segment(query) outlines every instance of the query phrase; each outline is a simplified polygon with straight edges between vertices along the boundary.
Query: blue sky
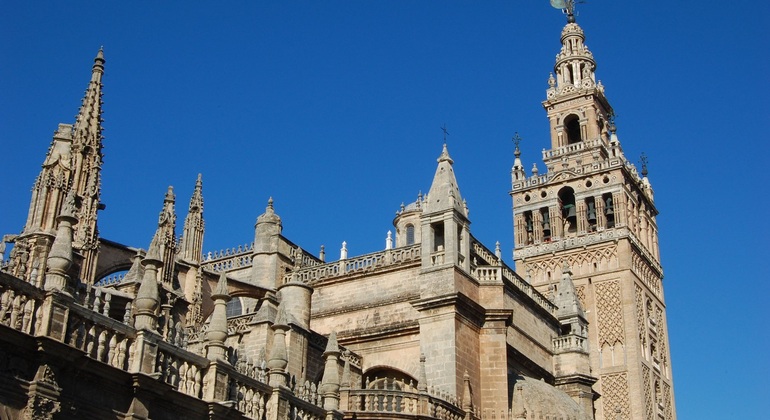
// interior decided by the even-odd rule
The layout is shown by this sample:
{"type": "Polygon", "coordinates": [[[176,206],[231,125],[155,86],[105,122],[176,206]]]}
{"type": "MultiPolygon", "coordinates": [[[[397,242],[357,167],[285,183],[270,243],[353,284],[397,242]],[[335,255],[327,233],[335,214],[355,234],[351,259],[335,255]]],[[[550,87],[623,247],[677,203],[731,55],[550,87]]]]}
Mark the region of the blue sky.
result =
{"type": "MultiPolygon", "coordinates": [[[[287,237],[313,253],[325,244],[329,259],[336,258],[343,240],[353,256],[382,249],[396,209],[428,190],[443,140],[440,126],[448,125],[448,145],[463,196],[469,203],[473,234],[491,247],[499,240],[509,265],[513,246],[509,192],[514,132],[520,132],[525,168],[540,160],[540,150],[549,146],[548,124],[541,106],[565,18],[546,1],[350,1],[172,2],[3,2],[0,6],[0,115],[3,175],[0,185],[0,233],[19,233],[25,220],[30,189],[58,123],[73,122],[89,77],[93,57],[103,44],[105,52],[103,201],[108,205],[99,220],[102,237],[142,247],[149,245],[167,185],[175,185],[180,226],[198,172],[203,173],[207,251],[251,242],[255,220],[272,195],[287,237]]],[[[762,418],[770,383],[765,322],[769,273],[764,240],[770,233],[763,219],[770,201],[759,185],[766,185],[767,125],[770,117],[767,2],[624,2],[595,0],[580,6],[579,21],[598,64],[597,73],[616,112],[619,138],[627,155],[635,161],[643,151],[649,156],[650,178],[656,194],[678,419],[762,418]]]]}

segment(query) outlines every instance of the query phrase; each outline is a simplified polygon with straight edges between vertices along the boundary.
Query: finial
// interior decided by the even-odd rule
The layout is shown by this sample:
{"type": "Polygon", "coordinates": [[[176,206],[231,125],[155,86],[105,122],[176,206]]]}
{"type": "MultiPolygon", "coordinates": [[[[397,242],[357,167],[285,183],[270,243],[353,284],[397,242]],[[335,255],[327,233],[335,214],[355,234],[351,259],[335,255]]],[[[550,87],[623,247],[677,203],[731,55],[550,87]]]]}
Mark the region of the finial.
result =
{"type": "Polygon", "coordinates": [[[175,197],[173,191],[173,186],[169,186],[167,192],[165,196],[165,201],[169,202],[173,202],[175,199],[175,197]]]}
{"type": "MultiPolygon", "coordinates": [[[[550,0],[551,6],[557,9],[561,9],[563,13],[567,15],[567,19],[568,23],[575,23],[575,0],[550,0]]],[[[582,0],[578,0],[578,2],[582,2],[582,0]]]]}
{"type": "Polygon", "coordinates": [[[562,270],[563,274],[572,274],[572,272],[569,263],[566,261],[565,260],[562,266],[562,270]]]}
{"type": "Polygon", "coordinates": [[[449,134],[446,127],[446,123],[445,125],[444,123],[442,127],[440,127],[443,132],[443,139],[445,145],[447,141],[447,137],[449,134]]]}
{"type": "Polygon", "coordinates": [[[274,201],[272,197],[273,196],[270,196],[268,202],[267,209],[273,210],[273,205],[274,201]]]}
{"type": "Polygon", "coordinates": [[[437,158],[437,162],[447,161],[451,164],[453,164],[453,161],[450,156],[448,152],[447,144],[445,142],[443,145],[442,152],[438,159],[437,158]]]}
{"type": "Polygon", "coordinates": [[[512,142],[513,141],[515,145],[515,149],[514,153],[515,157],[519,158],[521,154],[519,146],[519,144],[522,139],[517,131],[514,135],[512,138],[512,142]]]}
{"type": "Polygon", "coordinates": [[[196,183],[196,187],[201,187],[202,185],[202,174],[200,173],[198,173],[196,183]]]}
{"type": "Polygon", "coordinates": [[[644,152],[642,152],[640,157],[640,161],[642,168],[642,169],[641,173],[643,177],[647,177],[648,173],[648,167],[647,169],[648,159],[644,152]]]}

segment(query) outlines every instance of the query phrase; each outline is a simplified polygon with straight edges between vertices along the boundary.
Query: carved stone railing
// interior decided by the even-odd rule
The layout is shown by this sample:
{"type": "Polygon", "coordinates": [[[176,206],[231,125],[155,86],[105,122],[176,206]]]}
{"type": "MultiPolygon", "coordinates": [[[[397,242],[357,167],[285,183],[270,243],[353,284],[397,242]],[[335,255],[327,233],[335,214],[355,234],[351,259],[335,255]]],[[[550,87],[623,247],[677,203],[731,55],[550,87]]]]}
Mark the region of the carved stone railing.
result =
{"type": "Polygon", "coordinates": [[[577,142],[578,143],[569,144],[558,148],[547,150],[543,150],[543,160],[547,160],[564,155],[573,153],[582,150],[604,145],[604,141],[600,138],[595,138],[595,139],[577,142]]]}
{"type": "Polygon", "coordinates": [[[513,287],[522,294],[528,296],[543,309],[552,314],[554,314],[557,308],[550,300],[539,292],[530,284],[523,279],[500,260],[480,242],[473,240],[472,245],[474,261],[478,262],[479,257],[484,262],[491,265],[480,265],[474,264],[472,269],[474,278],[480,282],[503,282],[513,287]]]}
{"type": "Polygon", "coordinates": [[[392,267],[417,261],[420,261],[420,244],[410,245],[410,246],[381,251],[335,262],[303,268],[284,275],[283,282],[298,281],[306,284],[325,279],[346,275],[370,272],[385,268],[392,267]]]}
{"type": "Polygon", "coordinates": [[[160,375],[158,379],[168,384],[174,389],[178,391],[197,398],[201,397],[202,382],[203,372],[209,364],[209,360],[196,354],[190,352],[162,341],[158,341],[154,372],[160,375]]]}
{"type": "Polygon", "coordinates": [[[266,411],[266,405],[272,392],[272,388],[263,382],[237,372],[230,372],[229,398],[228,399],[235,402],[237,409],[243,413],[248,417],[255,419],[263,419],[266,411]]]}
{"type": "MultiPolygon", "coordinates": [[[[450,402],[424,392],[418,392],[383,389],[362,389],[345,391],[347,395],[348,406],[346,411],[357,413],[357,417],[367,418],[364,413],[372,413],[381,418],[388,414],[398,418],[428,418],[444,420],[461,420],[466,418],[466,412],[450,402]]],[[[345,411],[345,407],[340,407],[345,411]]]]}
{"type": "Polygon", "coordinates": [[[214,272],[228,271],[233,269],[252,266],[252,252],[248,251],[240,254],[228,256],[228,257],[212,261],[208,261],[202,265],[203,268],[214,272]]]}
{"type": "Polygon", "coordinates": [[[587,352],[587,339],[583,337],[573,334],[568,335],[560,336],[553,338],[552,342],[553,348],[554,353],[561,353],[567,351],[580,351],[587,352]]]}
{"type": "Polygon", "coordinates": [[[30,284],[23,281],[7,275],[0,275],[0,324],[31,335],[36,334],[40,331],[40,324],[42,320],[41,310],[44,299],[44,292],[30,284]]]}

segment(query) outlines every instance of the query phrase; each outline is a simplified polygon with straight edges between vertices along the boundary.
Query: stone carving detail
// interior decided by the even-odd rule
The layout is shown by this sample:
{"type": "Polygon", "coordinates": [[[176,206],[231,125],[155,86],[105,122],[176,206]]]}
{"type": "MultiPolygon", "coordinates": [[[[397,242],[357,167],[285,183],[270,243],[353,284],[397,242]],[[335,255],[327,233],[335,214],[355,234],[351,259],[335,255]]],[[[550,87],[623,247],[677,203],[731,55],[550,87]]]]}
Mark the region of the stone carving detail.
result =
{"type": "Polygon", "coordinates": [[[27,420],[52,420],[55,414],[59,412],[61,409],[60,403],[49,398],[39,395],[35,395],[30,397],[22,415],[22,419],[27,420]]]}
{"type": "Polygon", "coordinates": [[[651,388],[652,388],[651,379],[651,371],[649,367],[643,364],[642,365],[642,385],[644,392],[644,397],[645,419],[649,420],[653,420],[654,416],[654,412],[653,399],[651,388]]]}
{"type": "Polygon", "coordinates": [[[614,419],[619,418],[623,420],[630,420],[631,418],[628,400],[628,381],[626,372],[602,375],[601,379],[602,387],[602,394],[604,417],[606,419],[614,419]],[[616,411],[619,407],[621,413],[617,413],[616,411]],[[616,415],[620,414],[620,418],[616,415]]]}
{"type": "Polygon", "coordinates": [[[661,298],[661,283],[660,276],[656,274],[650,265],[645,260],[642,256],[634,252],[632,254],[632,270],[647,286],[657,297],[661,298]]]}
{"type": "Polygon", "coordinates": [[[554,279],[558,278],[561,268],[566,260],[575,275],[579,275],[591,273],[599,269],[615,268],[618,266],[617,253],[617,247],[613,245],[603,247],[583,250],[566,256],[562,259],[546,258],[540,261],[526,263],[525,272],[531,272],[531,281],[536,284],[547,281],[547,274],[549,271],[554,279]]]}
{"type": "Polygon", "coordinates": [[[644,310],[644,293],[642,289],[639,285],[635,283],[635,299],[637,320],[638,336],[639,334],[640,345],[643,352],[647,345],[647,341],[646,320],[644,310]]]}
{"type": "Polygon", "coordinates": [[[673,407],[671,397],[671,388],[669,384],[663,382],[663,395],[664,407],[665,419],[673,419],[673,407]]]}
{"type": "Polygon", "coordinates": [[[618,280],[613,280],[597,284],[595,289],[597,312],[599,343],[600,347],[606,344],[613,346],[617,343],[624,344],[623,316],[622,312],[620,286],[618,280]]]}
{"type": "Polygon", "coordinates": [[[655,311],[655,315],[659,340],[659,355],[662,374],[666,377],[669,377],[668,364],[668,355],[666,330],[666,326],[663,319],[663,311],[661,307],[656,306],[655,311]]]}

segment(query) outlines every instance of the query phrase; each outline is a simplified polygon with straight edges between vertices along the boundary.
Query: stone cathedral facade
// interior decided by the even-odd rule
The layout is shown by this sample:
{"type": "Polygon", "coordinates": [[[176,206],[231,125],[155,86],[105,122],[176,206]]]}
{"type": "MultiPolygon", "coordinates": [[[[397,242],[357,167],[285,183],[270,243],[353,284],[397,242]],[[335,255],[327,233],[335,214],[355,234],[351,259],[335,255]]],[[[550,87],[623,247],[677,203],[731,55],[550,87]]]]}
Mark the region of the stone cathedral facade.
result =
{"type": "Polygon", "coordinates": [[[344,244],[338,260],[328,260],[323,249],[315,256],[282,234],[283,222],[271,198],[256,220],[253,243],[219,252],[204,252],[204,191],[199,175],[182,224],[177,225],[177,199],[171,187],[162,199],[155,234],[144,244],[129,246],[103,238],[96,225],[101,205],[103,51],[97,53],[84,99],[74,124],[59,124],[32,191],[28,216],[21,233],[2,236],[0,255],[0,419],[337,419],[558,420],[675,419],[667,334],[652,189],[643,170],[641,176],[623,155],[603,88],[594,75],[596,63],[584,43],[583,31],[570,16],[544,104],[551,127],[551,149],[542,153],[547,172],[526,174],[518,148],[512,174],[516,271],[504,263],[500,246],[485,246],[472,235],[471,222],[446,144],[439,154],[428,194],[399,209],[384,251],[349,257],[344,244]]]}

